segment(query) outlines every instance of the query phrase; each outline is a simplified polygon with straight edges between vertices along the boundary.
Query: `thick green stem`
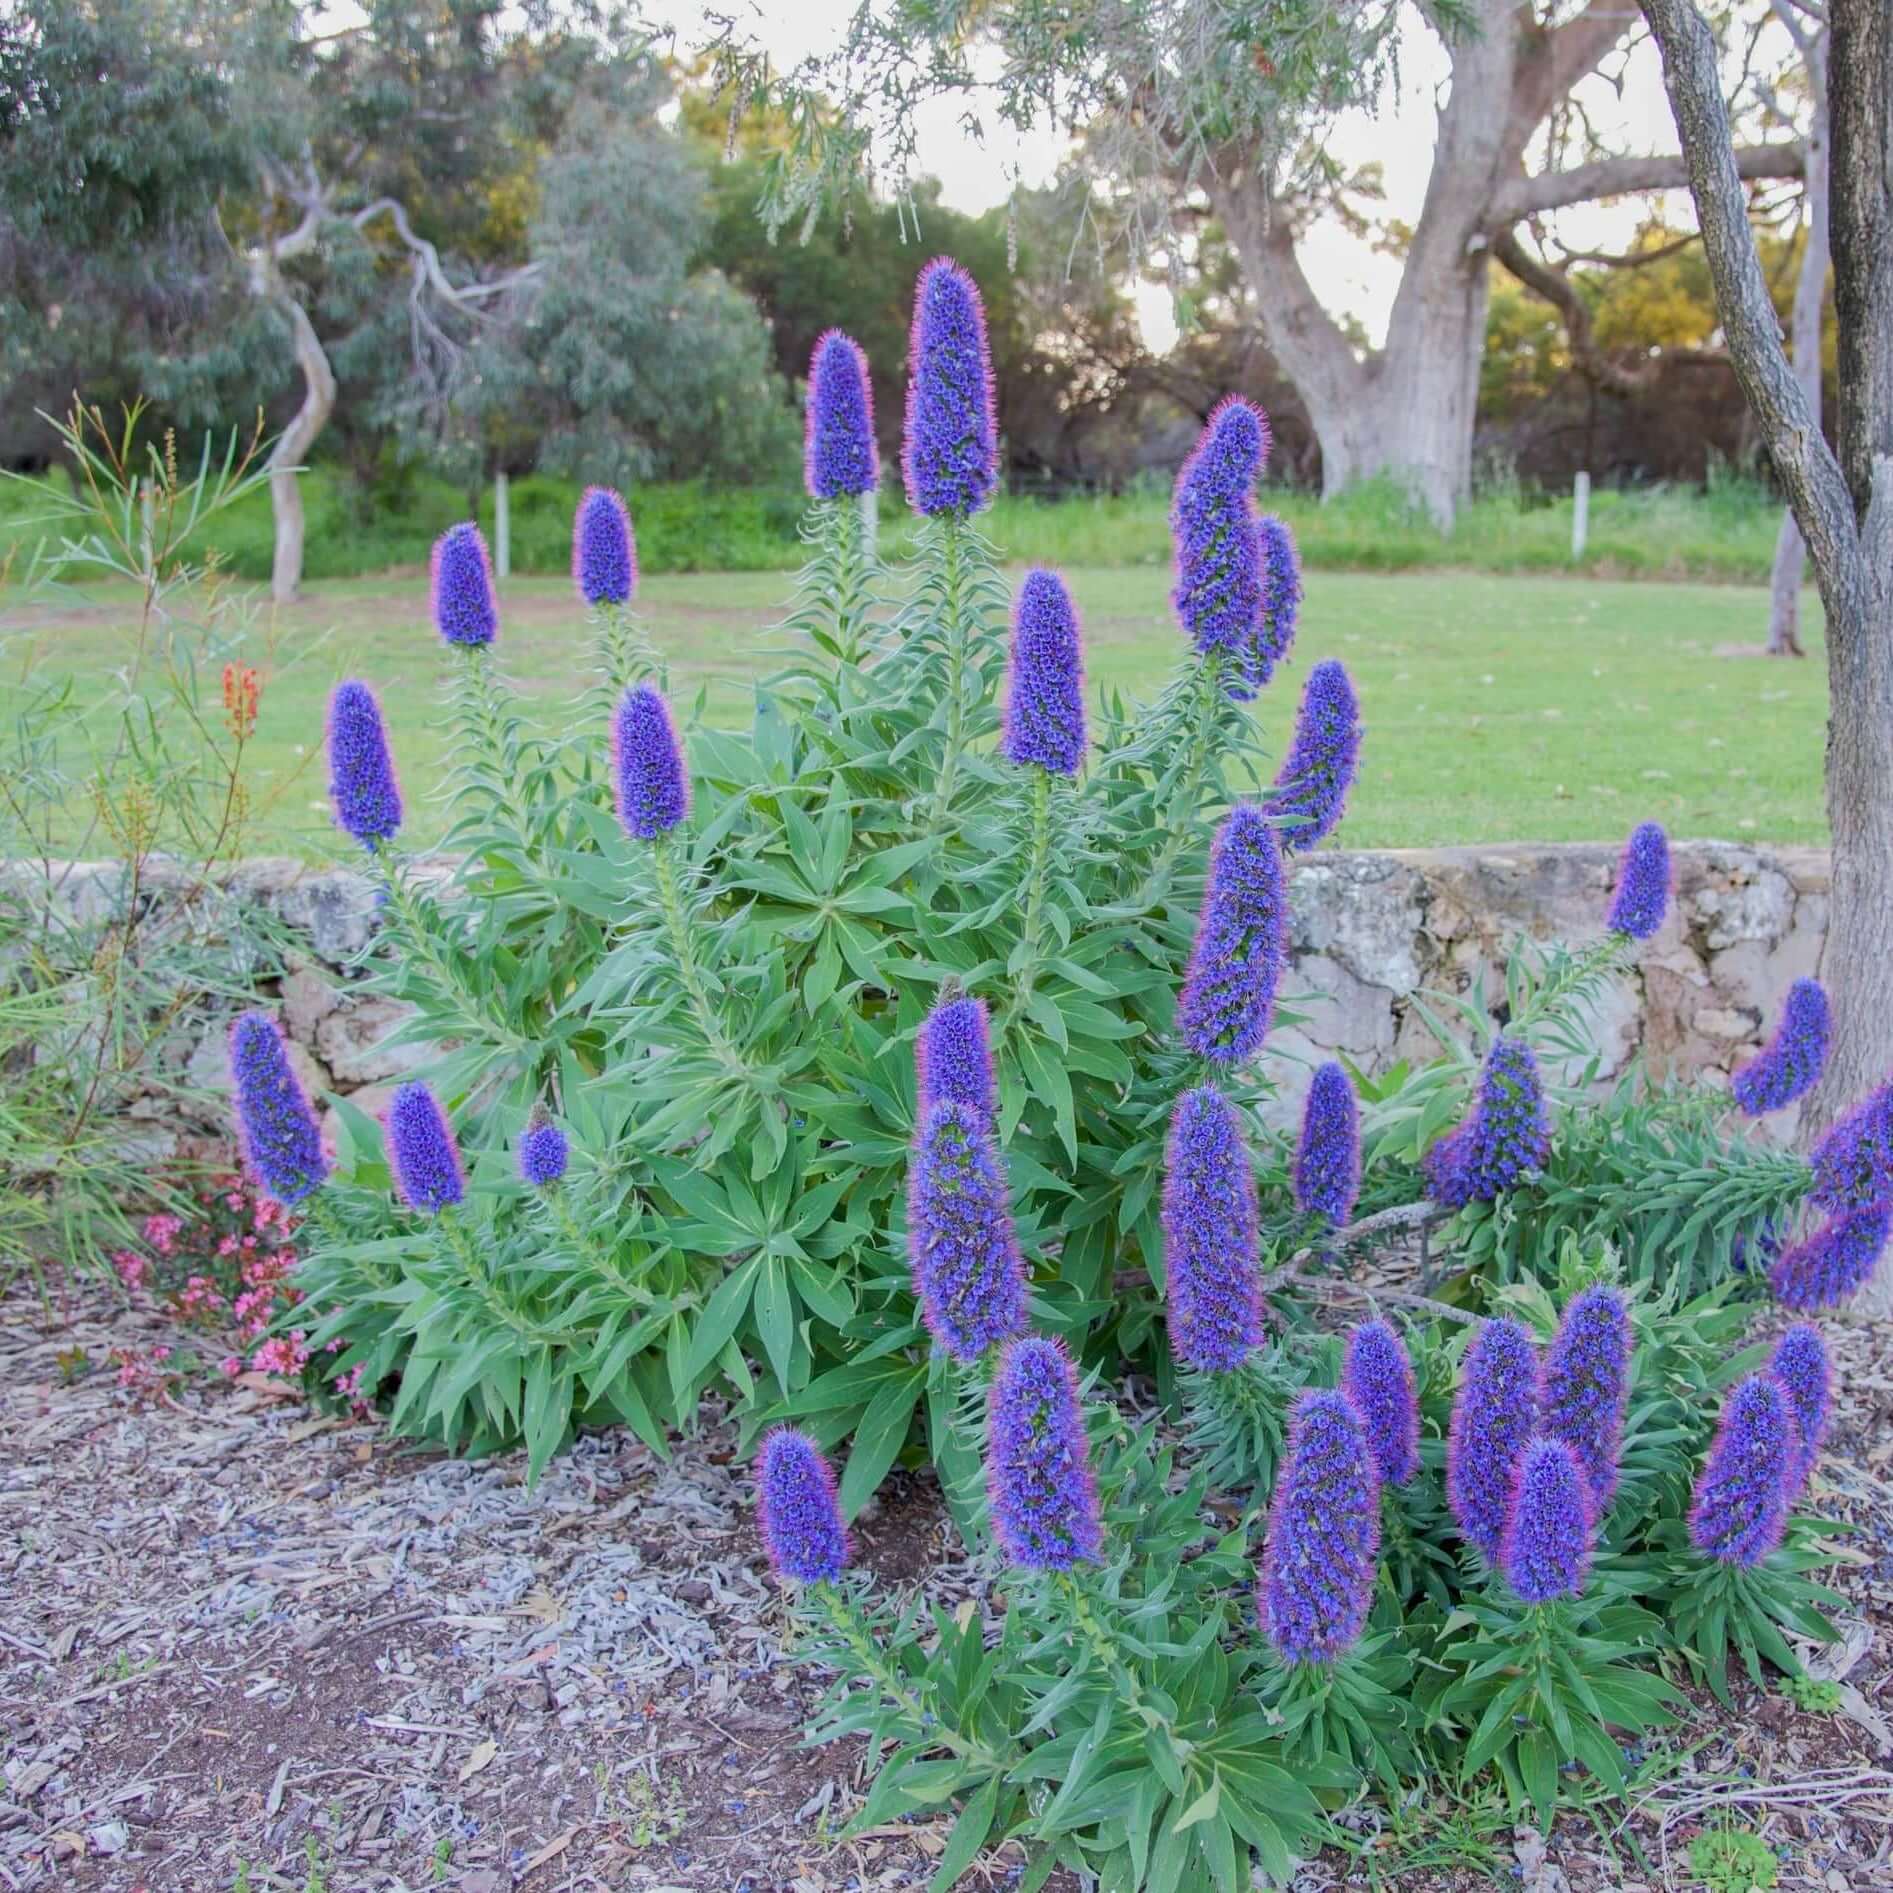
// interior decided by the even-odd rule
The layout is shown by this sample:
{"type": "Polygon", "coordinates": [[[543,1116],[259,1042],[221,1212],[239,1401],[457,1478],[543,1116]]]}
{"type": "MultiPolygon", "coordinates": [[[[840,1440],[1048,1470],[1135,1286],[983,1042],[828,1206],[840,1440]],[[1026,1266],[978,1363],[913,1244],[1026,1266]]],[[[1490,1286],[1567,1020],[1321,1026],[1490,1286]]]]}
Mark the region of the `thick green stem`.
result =
{"type": "Polygon", "coordinates": [[[1223,663],[1221,651],[1213,651],[1204,657],[1198,668],[1192,701],[1190,747],[1184,776],[1167,814],[1168,834],[1155,862],[1126,909],[1134,913],[1146,913],[1163,898],[1182,852],[1194,836],[1196,815],[1217,726],[1223,663]]]}
{"type": "Polygon", "coordinates": [[[862,579],[864,532],[860,500],[845,496],[827,503],[826,531],[835,575],[830,602],[838,660],[843,668],[857,668],[861,661],[859,597],[862,579]]]}
{"type": "Polygon", "coordinates": [[[636,618],[628,605],[605,603],[596,607],[598,665],[613,699],[655,667],[654,654],[636,618]]]}
{"type": "Polygon", "coordinates": [[[470,1035],[514,1053],[528,1049],[527,1042],[492,1012],[487,996],[466,977],[441,946],[428,924],[414,891],[392,857],[383,852],[378,857],[384,875],[383,885],[405,942],[433,977],[436,987],[455,998],[457,1018],[470,1035]]]}
{"type": "Polygon", "coordinates": [[[969,641],[964,595],[965,583],[963,535],[967,527],[957,514],[947,514],[941,521],[944,601],[949,654],[946,745],[938,780],[930,828],[936,832],[948,816],[964,746],[965,706],[965,678],[969,641]]]}
{"type": "Polygon", "coordinates": [[[1570,955],[1554,977],[1533,992],[1527,1004],[1510,1020],[1508,1028],[1512,1033],[1522,1033],[1532,1025],[1554,1013],[1566,1000],[1599,973],[1608,968],[1623,952],[1626,942],[1625,935],[1609,932],[1581,952],[1570,955]]]}
{"type": "MultiPolygon", "coordinates": [[[[1097,1614],[1078,1577],[1071,1571],[1057,1573],[1055,1581],[1067,1597],[1074,1625],[1082,1641],[1109,1676],[1129,1711],[1148,1727],[1169,1727],[1169,1718],[1146,1702],[1140,1681],[1107,1626],[1097,1614]]],[[[1171,1731],[1172,1742],[1180,1751],[1188,1746],[1171,1731]]]]}
{"type": "Polygon", "coordinates": [[[579,1256],[634,1306],[649,1308],[656,1299],[649,1289],[632,1281],[617,1265],[615,1257],[581,1228],[572,1210],[570,1190],[556,1184],[541,1194],[560,1232],[579,1256]]]}
{"type": "Polygon", "coordinates": [[[673,952],[696,1023],[710,1049],[733,1076],[748,1077],[742,1058],[725,1033],[708,992],[697,957],[695,939],[686,914],[669,841],[661,837],[653,843],[654,872],[673,952]]]}
{"type": "Polygon", "coordinates": [[[1026,881],[1026,903],[1020,942],[1019,963],[1013,993],[1001,1022],[1001,1031],[1025,1009],[1036,981],[1051,849],[1051,776],[1048,770],[1033,766],[1031,833],[1026,881]]]}

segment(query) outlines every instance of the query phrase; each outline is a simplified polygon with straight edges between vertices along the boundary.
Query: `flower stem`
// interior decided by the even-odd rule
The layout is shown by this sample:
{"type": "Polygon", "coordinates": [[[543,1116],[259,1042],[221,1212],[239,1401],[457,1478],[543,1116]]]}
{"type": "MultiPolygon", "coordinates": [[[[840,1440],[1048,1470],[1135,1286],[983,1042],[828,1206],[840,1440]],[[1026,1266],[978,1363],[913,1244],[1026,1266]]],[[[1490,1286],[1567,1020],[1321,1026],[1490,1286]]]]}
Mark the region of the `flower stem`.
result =
{"type": "Polygon", "coordinates": [[[491,1010],[487,997],[461,973],[429,928],[415,892],[391,855],[378,851],[388,901],[408,945],[433,976],[438,988],[454,997],[458,1018],[471,1034],[512,1052],[527,1050],[527,1043],[491,1010]]]}
{"type": "Polygon", "coordinates": [[[1051,772],[1036,766],[1032,769],[1031,838],[1026,879],[1026,898],[1016,985],[1000,1023],[1001,1033],[1026,1007],[1035,983],[1043,925],[1044,903],[1051,851],[1051,772]]]}
{"type": "Polygon", "coordinates": [[[652,854],[660,900],[673,951],[695,1019],[708,1047],[732,1074],[747,1079],[748,1073],[739,1053],[727,1037],[710,998],[697,957],[694,938],[685,909],[670,845],[662,836],[653,843],[652,854]]]}
{"type": "Polygon", "coordinates": [[[1217,648],[1204,656],[1198,668],[1191,706],[1191,731],[1189,756],[1182,782],[1170,805],[1166,825],[1169,832],[1157,858],[1127,907],[1128,912],[1142,914],[1158,904],[1166,893],[1181,853],[1194,837],[1196,817],[1215,733],[1222,686],[1223,653],[1217,648]]]}
{"type": "Polygon", "coordinates": [[[966,523],[954,513],[942,517],[942,589],[949,653],[946,745],[937,785],[930,830],[937,831],[948,815],[964,746],[965,676],[969,637],[965,605],[964,535],[966,523]]]}

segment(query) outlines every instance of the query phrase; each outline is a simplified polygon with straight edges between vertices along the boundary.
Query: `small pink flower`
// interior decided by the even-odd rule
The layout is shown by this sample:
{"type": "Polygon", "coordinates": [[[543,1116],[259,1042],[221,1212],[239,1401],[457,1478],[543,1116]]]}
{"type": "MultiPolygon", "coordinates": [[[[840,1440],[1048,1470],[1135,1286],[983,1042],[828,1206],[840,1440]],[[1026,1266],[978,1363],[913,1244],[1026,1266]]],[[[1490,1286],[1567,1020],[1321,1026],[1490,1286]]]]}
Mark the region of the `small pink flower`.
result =
{"type": "Polygon", "coordinates": [[[220,1370],[225,1376],[233,1378],[243,1371],[243,1363],[239,1356],[234,1354],[224,1357],[219,1364],[220,1370]]]}
{"type": "Polygon", "coordinates": [[[159,1255],[167,1256],[173,1253],[177,1238],[183,1227],[182,1220],[173,1214],[161,1212],[152,1214],[145,1220],[142,1231],[144,1239],[159,1255]]]}
{"type": "Polygon", "coordinates": [[[120,1250],[111,1254],[110,1259],[126,1287],[134,1291],[142,1287],[149,1262],[145,1257],[132,1250],[120,1250]]]}
{"type": "Polygon", "coordinates": [[[173,1351],[170,1345],[166,1344],[155,1345],[151,1350],[151,1360],[156,1363],[161,1363],[169,1359],[173,1351]]]}

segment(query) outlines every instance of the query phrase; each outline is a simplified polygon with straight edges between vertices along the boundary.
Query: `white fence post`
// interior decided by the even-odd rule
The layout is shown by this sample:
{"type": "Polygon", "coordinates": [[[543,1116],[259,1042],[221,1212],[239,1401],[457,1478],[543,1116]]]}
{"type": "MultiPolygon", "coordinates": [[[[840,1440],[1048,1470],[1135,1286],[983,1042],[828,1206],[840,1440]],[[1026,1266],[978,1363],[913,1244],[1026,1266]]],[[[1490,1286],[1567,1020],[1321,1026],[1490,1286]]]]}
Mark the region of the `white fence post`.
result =
{"type": "Polygon", "coordinates": [[[1591,482],[1588,471],[1580,471],[1575,475],[1571,557],[1574,563],[1583,558],[1588,534],[1588,518],[1591,482]]]}
{"type": "Polygon", "coordinates": [[[495,477],[495,541],[494,552],[497,578],[503,582],[510,577],[511,568],[510,547],[510,507],[508,474],[501,470],[495,477]]]}

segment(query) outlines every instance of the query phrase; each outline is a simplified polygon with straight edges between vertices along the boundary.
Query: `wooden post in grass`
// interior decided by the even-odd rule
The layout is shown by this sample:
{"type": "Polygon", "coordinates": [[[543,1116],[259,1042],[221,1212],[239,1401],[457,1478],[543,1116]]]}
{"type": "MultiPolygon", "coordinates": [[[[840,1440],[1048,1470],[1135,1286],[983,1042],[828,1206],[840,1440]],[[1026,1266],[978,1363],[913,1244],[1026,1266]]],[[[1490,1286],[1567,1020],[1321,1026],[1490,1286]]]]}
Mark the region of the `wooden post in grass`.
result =
{"type": "Polygon", "coordinates": [[[1587,540],[1591,480],[1588,471],[1580,471],[1575,475],[1571,555],[1572,563],[1582,560],[1587,540]]]}
{"type": "Polygon", "coordinates": [[[495,474],[495,532],[494,555],[497,579],[504,581],[510,577],[510,503],[508,474],[502,470],[495,474]]]}

